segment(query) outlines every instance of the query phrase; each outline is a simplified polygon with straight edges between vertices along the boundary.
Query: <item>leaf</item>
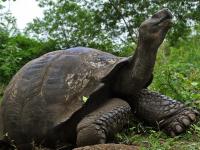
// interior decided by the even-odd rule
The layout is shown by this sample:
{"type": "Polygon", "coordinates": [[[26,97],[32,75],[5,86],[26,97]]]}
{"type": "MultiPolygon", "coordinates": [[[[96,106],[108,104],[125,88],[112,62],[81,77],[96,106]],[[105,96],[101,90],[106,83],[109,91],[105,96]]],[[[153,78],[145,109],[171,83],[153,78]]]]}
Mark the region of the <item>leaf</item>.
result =
{"type": "Polygon", "coordinates": [[[88,99],[88,97],[84,96],[83,95],[82,99],[84,103],[86,103],[88,99]]]}
{"type": "Polygon", "coordinates": [[[196,82],[191,82],[192,87],[193,86],[197,86],[199,84],[196,82]]]}

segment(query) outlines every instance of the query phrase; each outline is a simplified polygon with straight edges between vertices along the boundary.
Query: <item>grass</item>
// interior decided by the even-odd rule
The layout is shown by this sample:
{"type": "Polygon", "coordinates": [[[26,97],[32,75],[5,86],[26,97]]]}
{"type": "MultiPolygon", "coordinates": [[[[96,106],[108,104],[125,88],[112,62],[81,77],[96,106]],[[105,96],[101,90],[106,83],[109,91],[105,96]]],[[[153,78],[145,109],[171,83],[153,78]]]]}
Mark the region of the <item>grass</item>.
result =
{"type": "Polygon", "coordinates": [[[127,129],[124,131],[118,134],[117,134],[116,138],[117,142],[125,144],[130,144],[138,146],[142,149],[140,150],[175,150],[179,149],[184,150],[200,150],[200,145],[199,141],[200,137],[200,123],[199,121],[196,125],[192,125],[192,127],[186,131],[186,133],[180,135],[173,138],[170,137],[161,131],[156,131],[149,127],[144,127],[142,132],[140,129],[138,133],[138,127],[134,127],[127,129]]]}

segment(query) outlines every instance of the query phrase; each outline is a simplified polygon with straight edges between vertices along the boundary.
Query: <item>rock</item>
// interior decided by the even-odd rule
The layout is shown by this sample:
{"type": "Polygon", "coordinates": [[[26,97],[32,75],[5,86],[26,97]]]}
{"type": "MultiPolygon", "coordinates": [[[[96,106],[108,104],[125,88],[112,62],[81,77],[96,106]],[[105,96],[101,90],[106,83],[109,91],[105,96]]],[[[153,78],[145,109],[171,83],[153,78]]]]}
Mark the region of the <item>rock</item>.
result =
{"type": "Polygon", "coordinates": [[[72,149],[74,150],[139,150],[139,147],[131,145],[119,144],[98,144],[96,145],[87,146],[76,148],[72,149]]]}

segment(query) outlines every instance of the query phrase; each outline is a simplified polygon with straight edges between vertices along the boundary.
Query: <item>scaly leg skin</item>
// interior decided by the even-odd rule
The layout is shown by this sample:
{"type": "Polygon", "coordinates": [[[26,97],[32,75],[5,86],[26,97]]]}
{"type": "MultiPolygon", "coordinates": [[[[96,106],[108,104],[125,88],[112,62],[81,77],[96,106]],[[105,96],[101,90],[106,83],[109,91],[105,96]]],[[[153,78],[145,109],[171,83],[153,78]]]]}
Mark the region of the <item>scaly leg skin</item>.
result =
{"type": "Polygon", "coordinates": [[[192,108],[187,107],[182,103],[178,101],[172,99],[168,97],[158,93],[149,91],[147,89],[143,89],[138,95],[137,99],[136,110],[136,114],[139,118],[144,120],[144,122],[154,125],[157,124],[159,128],[160,129],[165,131],[165,132],[173,137],[183,132],[193,123],[199,118],[200,113],[196,110],[192,108]]]}
{"type": "Polygon", "coordinates": [[[128,124],[130,116],[132,115],[131,108],[128,103],[121,99],[115,98],[108,100],[100,106],[94,111],[90,113],[81,120],[77,127],[77,138],[76,142],[78,147],[81,146],[100,144],[106,143],[112,136],[118,132],[123,129],[124,125],[128,124]]]}

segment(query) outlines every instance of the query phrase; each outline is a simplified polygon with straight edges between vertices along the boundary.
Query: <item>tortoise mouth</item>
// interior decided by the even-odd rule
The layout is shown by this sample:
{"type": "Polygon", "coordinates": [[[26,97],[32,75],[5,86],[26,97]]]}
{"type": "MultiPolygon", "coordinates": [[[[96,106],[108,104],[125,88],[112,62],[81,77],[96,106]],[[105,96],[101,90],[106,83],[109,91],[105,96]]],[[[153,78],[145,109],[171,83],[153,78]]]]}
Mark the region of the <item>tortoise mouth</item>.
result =
{"type": "Polygon", "coordinates": [[[168,16],[165,16],[158,20],[154,25],[159,25],[164,23],[165,24],[171,24],[172,22],[172,16],[166,15],[168,16]]]}

